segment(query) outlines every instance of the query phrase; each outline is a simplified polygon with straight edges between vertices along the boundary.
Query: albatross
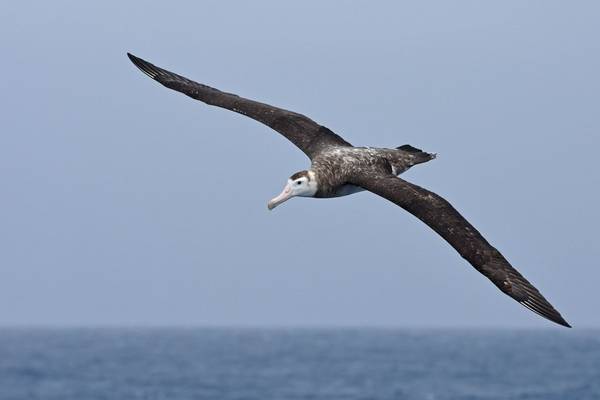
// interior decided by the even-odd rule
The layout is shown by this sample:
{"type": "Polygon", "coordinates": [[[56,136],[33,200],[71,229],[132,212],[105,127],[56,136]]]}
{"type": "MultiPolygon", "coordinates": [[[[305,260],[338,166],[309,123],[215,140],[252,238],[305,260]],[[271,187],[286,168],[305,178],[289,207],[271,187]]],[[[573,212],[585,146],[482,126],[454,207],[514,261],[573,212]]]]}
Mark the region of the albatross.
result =
{"type": "Polygon", "coordinates": [[[270,210],[294,197],[331,198],[348,195],[362,191],[369,191],[388,200],[407,211],[422,221],[449,243],[459,254],[503,292],[530,310],[549,320],[566,327],[571,327],[557,310],[549,303],[535,287],[516,270],[498,250],[494,247],[444,198],[428,190],[397,177],[413,166],[434,159],[437,155],[428,153],[409,145],[391,148],[355,147],[334,132],[301,114],[231,94],[194,81],[154,65],[127,52],[128,57],[143,73],[164,86],[210,105],[227,109],[239,113],[264,124],[281,134],[307,155],[311,161],[310,169],[297,172],[290,176],[282,192],[267,203],[270,210]]]}

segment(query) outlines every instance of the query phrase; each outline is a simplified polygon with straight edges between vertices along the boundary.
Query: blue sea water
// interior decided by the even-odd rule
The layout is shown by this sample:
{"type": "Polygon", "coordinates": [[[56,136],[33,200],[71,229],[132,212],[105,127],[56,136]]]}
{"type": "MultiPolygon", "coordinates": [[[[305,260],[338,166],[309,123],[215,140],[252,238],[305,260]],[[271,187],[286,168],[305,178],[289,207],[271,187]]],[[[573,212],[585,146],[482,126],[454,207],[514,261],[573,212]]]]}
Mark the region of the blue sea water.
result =
{"type": "Polygon", "coordinates": [[[568,330],[527,331],[454,330],[333,329],[27,329],[0,329],[0,400],[186,399],[253,400],[286,399],[490,399],[534,399],[553,400],[600,399],[600,332],[568,330]]]}

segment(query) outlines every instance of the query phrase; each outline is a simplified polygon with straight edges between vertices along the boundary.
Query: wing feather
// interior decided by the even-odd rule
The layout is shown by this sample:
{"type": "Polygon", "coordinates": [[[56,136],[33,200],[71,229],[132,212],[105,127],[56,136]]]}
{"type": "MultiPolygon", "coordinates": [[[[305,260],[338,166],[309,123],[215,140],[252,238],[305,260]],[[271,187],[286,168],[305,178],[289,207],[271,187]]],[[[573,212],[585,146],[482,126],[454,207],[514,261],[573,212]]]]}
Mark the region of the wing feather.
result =
{"type": "Polygon", "coordinates": [[[542,295],[539,291],[512,266],[497,249],[492,246],[453,206],[439,195],[387,173],[375,174],[358,174],[352,183],[383,197],[406,210],[421,220],[441,236],[464,258],[478,271],[488,278],[503,292],[534,312],[556,323],[566,327],[571,327],[560,314],[542,295]]]}
{"type": "Polygon", "coordinates": [[[331,146],[352,146],[348,142],[327,128],[318,124],[306,116],[293,112],[241,97],[234,94],[224,92],[206,85],[195,82],[182,76],[156,66],[127,52],[130,60],[144,73],[164,86],[182,93],[207,104],[227,109],[249,117],[270,127],[284,136],[311,158],[325,148],[331,146]]]}

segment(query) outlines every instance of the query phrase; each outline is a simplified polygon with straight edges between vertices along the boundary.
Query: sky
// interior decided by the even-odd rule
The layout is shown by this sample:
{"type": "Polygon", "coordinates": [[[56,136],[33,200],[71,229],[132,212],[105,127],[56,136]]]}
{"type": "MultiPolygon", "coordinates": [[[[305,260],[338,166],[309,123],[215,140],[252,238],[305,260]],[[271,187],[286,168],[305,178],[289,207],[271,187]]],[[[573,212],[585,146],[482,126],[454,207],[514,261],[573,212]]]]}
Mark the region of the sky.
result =
{"type": "Polygon", "coordinates": [[[559,329],[502,294],[422,222],[392,204],[367,192],[332,200],[293,199],[269,213],[266,202],[280,192],[289,175],[310,165],[304,154],[268,127],[232,112],[210,107],[164,88],[140,73],[125,56],[127,51],[202,83],[308,115],[354,144],[387,147],[409,144],[439,154],[437,159],[410,170],[402,177],[444,196],[535,285],[575,328],[600,327],[599,265],[600,179],[596,150],[600,145],[600,6],[597,2],[523,1],[329,2],[232,1],[146,2],[86,2],[57,0],[53,2],[7,2],[0,13],[1,80],[0,98],[0,325],[98,326],[102,325],[255,326],[513,327],[559,329]]]}

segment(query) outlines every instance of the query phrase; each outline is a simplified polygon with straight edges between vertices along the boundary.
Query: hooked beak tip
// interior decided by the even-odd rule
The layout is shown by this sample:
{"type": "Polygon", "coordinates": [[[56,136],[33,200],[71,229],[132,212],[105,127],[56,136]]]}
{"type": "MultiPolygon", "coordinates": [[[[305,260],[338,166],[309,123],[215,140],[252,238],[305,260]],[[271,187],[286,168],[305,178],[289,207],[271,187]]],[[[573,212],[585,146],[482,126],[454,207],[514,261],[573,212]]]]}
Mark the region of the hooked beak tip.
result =
{"type": "Polygon", "coordinates": [[[289,184],[284,188],[284,189],[281,194],[280,194],[276,197],[270,200],[267,205],[269,210],[271,210],[275,208],[275,207],[293,197],[293,193],[291,188],[289,184]]]}

